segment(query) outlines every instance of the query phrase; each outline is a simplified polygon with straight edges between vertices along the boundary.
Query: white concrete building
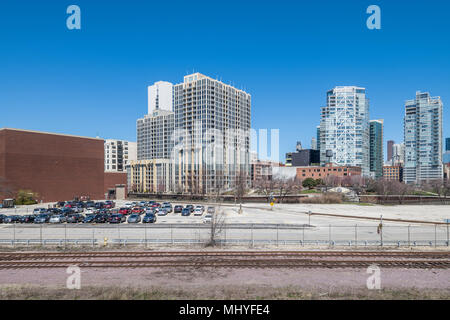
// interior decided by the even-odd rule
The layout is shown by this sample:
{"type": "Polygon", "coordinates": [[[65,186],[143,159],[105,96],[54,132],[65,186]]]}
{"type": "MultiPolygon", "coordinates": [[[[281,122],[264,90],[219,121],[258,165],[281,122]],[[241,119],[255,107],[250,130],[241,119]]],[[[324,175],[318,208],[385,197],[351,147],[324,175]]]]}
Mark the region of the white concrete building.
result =
{"type": "Polygon", "coordinates": [[[321,109],[320,137],[318,137],[321,164],[325,164],[329,161],[341,166],[359,166],[362,170],[362,175],[366,176],[370,176],[370,137],[369,114],[369,101],[366,97],[366,93],[365,88],[350,86],[339,86],[327,92],[327,105],[321,109]],[[332,157],[327,157],[327,150],[329,156],[332,152],[332,157]]]}
{"type": "Polygon", "coordinates": [[[148,87],[148,114],[152,115],[155,110],[160,110],[173,111],[173,84],[169,82],[159,81],[148,87]]]}
{"type": "Polygon", "coordinates": [[[126,166],[132,161],[137,161],[137,143],[122,140],[112,139],[105,139],[104,146],[105,172],[126,172],[126,166]]]}
{"type": "Polygon", "coordinates": [[[443,179],[443,136],[442,119],[443,105],[440,97],[431,97],[429,93],[416,92],[416,99],[406,101],[405,106],[404,131],[405,151],[404,182],[418,184],[422,182],[439,179],[443,179]]]}

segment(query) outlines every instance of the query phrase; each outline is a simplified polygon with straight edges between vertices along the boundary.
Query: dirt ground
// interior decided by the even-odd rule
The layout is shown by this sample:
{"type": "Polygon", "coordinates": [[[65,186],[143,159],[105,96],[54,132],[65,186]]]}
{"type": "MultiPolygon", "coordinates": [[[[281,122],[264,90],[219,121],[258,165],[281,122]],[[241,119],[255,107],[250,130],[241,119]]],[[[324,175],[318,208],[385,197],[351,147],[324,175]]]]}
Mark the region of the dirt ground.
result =
{"type": "Polygon", "coordinates": [[[350,269],[253,269],[249,268],[237,269],[203,268],[195,270],[143,268],[127,269],[81,269],[81,290],[69,290],[65,287],[68,275],[65,269],[57,269],[34,269],[4,270],[0,271],[0,299],[127,299],[131,298],[154,299],[450,299],[450,270],[432,269],[428,270],[418,269],[389,269],[381,270],[381,290],[368,290],[366,284],[369,275],[366,270],[350,269]]]}

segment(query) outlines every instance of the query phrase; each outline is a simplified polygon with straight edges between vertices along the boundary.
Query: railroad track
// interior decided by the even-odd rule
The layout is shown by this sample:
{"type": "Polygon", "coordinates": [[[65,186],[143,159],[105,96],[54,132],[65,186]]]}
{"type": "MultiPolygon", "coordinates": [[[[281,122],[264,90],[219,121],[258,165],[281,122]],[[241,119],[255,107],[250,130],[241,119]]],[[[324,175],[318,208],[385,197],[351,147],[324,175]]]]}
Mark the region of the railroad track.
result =
{"type": "Polygon", "coordinates": [[[379,258],[388,257],[397,258],[450,259],[450,252],[406,252],[384,251],[142,251],[138,252],[126,251],[111,251],[109,252],[28,252],[0,253],[0,261],[25,260],[59,259],[61,258],[68,259],[91,258],[130,258],[153,257],[318,257],[348,257],[379,258]]]}
{"type": "Polygon", "coordinates": [[[75,264],[81,268],[213,268],[363,268],[375,264],[380,267],[391,268],[446,269],[450,268],[450,252],[431,252],[353,251],[222,251],[144,251],[139,252],[28,252],[0,253],[0,269],[45,268],[64,268],[75,264]]]}
{"type": "MultiPolygon", "coordinates": [[[[376,261],[366,260],[288,260],[271,260],[246,260],[212,261],[203,261],[175,260],[169,261],[165,260],[161,261],[142,260],[136,261],[105,260],[101,261],[77,261],[76,265],[81,268],[192,268],[196,269],[201,268],[300,268],[365,268],[371,265],[375,264],[380,267],[387,268],[446,269],[450,267],[450,261],[409,260],[380,260],[376,261]]],[[[65,268],[74,264],[66,261],[9,261],[7,262],[0,262],[0,269],[57,268],[65,268]]]]}

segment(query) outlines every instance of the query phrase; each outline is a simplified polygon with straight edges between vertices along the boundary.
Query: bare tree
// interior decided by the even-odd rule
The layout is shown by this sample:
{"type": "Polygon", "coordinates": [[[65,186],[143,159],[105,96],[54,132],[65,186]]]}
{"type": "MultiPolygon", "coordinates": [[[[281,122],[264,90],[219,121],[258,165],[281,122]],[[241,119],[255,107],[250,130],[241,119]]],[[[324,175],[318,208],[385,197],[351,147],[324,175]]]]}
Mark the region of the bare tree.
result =
{"type": "Polygon", "coordinates": [[[405,196],[412,191],[410,186],[402,182],[396,180],[394,181],[390,181],[391,185],[392,193],[398,195],[399,199],[399,204],[403,204],[405,196]]]}
{"type": "Polygon", "coordinates": [[[210,224],[210,236],[209,241],[206,246],[215,246],[217,243],[217,241],[220,237],[225,228],[225,215],[219,204],[215,209],[215,211],[212,215],[211,221],[210,224]]]}
{"type": "Polygon", "coordinates": [[[293,179],[276,179],[275,182],[275,186],[277,191],[279,202],[282,203],[286,196],[291,194],[295,191],[297,191],[301,189],[301,182],[295,178],[291,178],[293,179]]]}
{"type": "Polygon", "coordinates": [[[269,199],[273,194],[275,190],[276,186],[276,181],[265,177],[263,178],[255,181],[254,186],[259,194],[263,194],[264,195],[269,199]]]}

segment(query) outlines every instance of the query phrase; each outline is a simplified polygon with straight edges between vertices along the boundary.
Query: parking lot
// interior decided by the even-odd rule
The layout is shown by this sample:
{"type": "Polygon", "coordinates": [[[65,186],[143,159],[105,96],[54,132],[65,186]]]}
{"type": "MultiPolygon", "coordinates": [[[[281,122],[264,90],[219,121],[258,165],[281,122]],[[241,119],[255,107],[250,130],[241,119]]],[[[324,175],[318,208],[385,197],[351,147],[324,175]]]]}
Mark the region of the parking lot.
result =
{"type": "MultiPolygon", "coordinates": [[[[273,209],[267,204],[246,204],[242,205],[226,204],[202,203],[206,211],[199,215],[190,214],[184,216],[180,213],[169,212],[163,215],[156,214],[156,223],[142,223],[145,213],[140,214],[140,221],[129,224],[130,212],[121,223],[96,222],[60,223],[0,223],[0,241],[6,245],[17,244],[90,244],[95,245],[112,244],[154,244],[207,243],[213,237],[218,243],[256,245],[260,244],[301,246],[308,245],[344,245],[349,246],[366,245],[425,246],[448,246],[448,224],[442,224],[443,218],[446,217],[448,208],[444,206],[421,206],[376,206],[366,207],[354,205],[306,205],[287,204],[275,205],[273,209]],[[205,222],[207,207],[214,207],[215,212],[223,217],[223,223],[213,231],[209,222],[205,222]],[[383,221],[382,231],[378,229],[380,213],[387,220],[383,221]],[[426,221],[427,223],[402,222],[401,219],[411,221],[426,221]],[[345,214],[350,217],[341,217],[345,214]]],[[[55,204],[42,204],[31,206],[22,206],[11,209],[1,209],[0,214],[25,216],[31,214],[37,208],[47,208],[55,204]]],[[[131,201],[116,201],[113,211],[130,205],[131,201]]],[[[185,207],[188,203],[172,202],[172,209],[179,204],[185,207]]],[[[81,215],[86,218],[89,209],[85,207],[81,215]]],[[[193,203],[194,207],[201,204],[193,203]]],[[[144,211],[149,209],[148,204],[144,211]]]]}

